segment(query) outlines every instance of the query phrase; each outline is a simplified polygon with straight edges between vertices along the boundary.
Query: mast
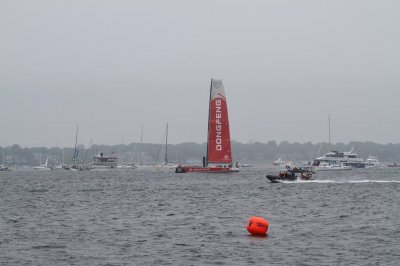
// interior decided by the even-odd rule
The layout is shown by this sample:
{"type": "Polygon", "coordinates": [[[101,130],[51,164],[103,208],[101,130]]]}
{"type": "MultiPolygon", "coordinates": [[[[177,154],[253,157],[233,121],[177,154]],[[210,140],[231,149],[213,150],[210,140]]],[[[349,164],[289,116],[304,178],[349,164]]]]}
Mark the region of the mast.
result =
{"type": "Polygon", "coordinates": [[[77,144],[78,128],[78,124],[76,130],[76,135],[74,147],[73,163],[73,166],[76,166],[77,152],[77,144]]]}
{"type": "Polygon", "coordinates": [[[329,130],[328,139],[329,148],[330,150],[331,142],[331,138],[330,123],[330,114],[328,114],[328,126],[329,130]]]}
{"type": "Polygon", "coordinates": [[[141,130],[140,145],[138,155],[138,161],[139,165],[142,165],[142,160],[141,156],[142,158],[141,154],[143,139],[143,123],[141,126],[141,130]]]}
{"type": "Polygon", "coordinates": [[[206,155],[205,160],[203,158],[203,166],[207,166],[208,164],[208,155],[209,153],[208,144],[210,133],[210,123],[209,123],[211,111],[211,99],[212,87],[213,79],[211,79],[210,89],[209,102],[209,112],[207,124],[208,124],[207,145],[207,151],[206,155]]]}
{"type": "Polygon", "coordinates": [[[168,137],[168,122],[166,125],[166,136],[165,151],[165,164],[169,163],[168,162],[168,160],[167,153],[168,155],[167,151],[168,137]]]}

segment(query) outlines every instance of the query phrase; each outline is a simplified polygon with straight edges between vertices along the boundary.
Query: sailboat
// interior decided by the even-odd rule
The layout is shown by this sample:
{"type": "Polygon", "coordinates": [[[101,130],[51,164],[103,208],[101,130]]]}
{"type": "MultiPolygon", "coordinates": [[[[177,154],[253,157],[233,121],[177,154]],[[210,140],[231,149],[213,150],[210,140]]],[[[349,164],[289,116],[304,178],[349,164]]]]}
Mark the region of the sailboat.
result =
{"type": "Polygon", "coordinates": [[[134,165],[135,168],[143,169],[152,168],[155,166],[153,165],[146,165],[145,162],[146,161],[144,157],[143,159],[143,128],[144,130],[143,123],[141,126],[140,143],[136,144],[135,147],[133,155],[132,153],[131,163],[129,164],[133,165],[134,165]],[[135,156],[135,161],[137,161],[133,164],[132,164],[133,156],[135,156]]]}
{"type": "Polygon", "coordinates": [[[207,153],[205,157],[203,157],[203,166],[188,166],[180,165],[175,169],[175,173],[203,172],[220,173],[239,172],[238,168],[233,166],[229,125],[227,103],[222,80],[218,80],[212,79],[210,87],[209,110],[208,124],[207,153]]]}
{"type": "Polygon", "coordinates": [[[53,168],[53,170],[70,170],[69,166],[65,164],[65,160],[64,149],[63,147],[62,154],[62,163],[61,163],[57,161],[56,165],[53,168]]]}
{"type": "MultiPolygon", "coordinates": [[[[313,164],[315,172],[316,171],[332,171],[351,170],[352,168],[347,161],[347,159],[352,158],[356,158],[357,162],[358,160],[357,155],[352,153],[352,151],[346,154],[346,152],[344,153],[340,153],[336,151],[330,151],[324,156],[315,158],[313,164]],[[344,154],[349,155],[346,160],[344,154]]],[[[330,127],[331,129],[330,123],[331,119],[330,118],[330,113],[328,116],[329,133],[328,138],[328,144],[330,148],[331,146],[331,134],[330,127]]],[[[321,149],[321,145],[318,154],[318,157],[321,149]]],[[[363,161],[363,159],[360,160],[363,161]]]]}
{"type": "Polygon", "coordinates": [[[37,166],[33,168],[34,170],[43,171],[48,171],[52,170],[52,168],[48,166],[48,158],[46,158],[46,160],[44,164],[39,166],[37,166]]]}
{"type": "Polygon", "coordinates": [[[5,158],[4,151],[2,148],[2,155],[3,163],[4,164],[0,165],[0,171],[10,171],[11,169],[7,166],[5,164],[5,158]]]}
{"type": "MultiPolygon", "coordinates": [[[[76,132],[74,148],[74,151],[72,159],[72,165],[69,170],[76,171],[80,170],[79,171],[89,170],[92,168],[89,166],[81,163],[80,164],[78,160],[80,152],[80,151],[77,146],[78,136],[78,126],[77,124],[76,132]]],[[[83,149],[83,143],[82,145],[82,151],[83,149]]]]}
{"type": "Polygon", "coordinates": [[[160,167],[173,169],[179,166],[179,163],[173,163],[168,161],[168,122],[166,125],[166,134],[165,149],[165,153],[164,162],[160,165],[162,166],[160,167]]]}

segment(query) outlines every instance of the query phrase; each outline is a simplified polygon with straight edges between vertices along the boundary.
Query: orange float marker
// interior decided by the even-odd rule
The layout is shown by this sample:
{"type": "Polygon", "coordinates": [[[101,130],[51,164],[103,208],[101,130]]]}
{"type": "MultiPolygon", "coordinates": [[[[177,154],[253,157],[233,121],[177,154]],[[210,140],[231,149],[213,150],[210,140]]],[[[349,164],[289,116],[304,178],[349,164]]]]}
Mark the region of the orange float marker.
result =
{"type": "Polygon", "coordinates": [[[247,225],[247,229],[250,234],[254,236],[266,236],[267,234],[266,235],[269,226],[269,222],[264,219],[260,217],[252,216],[254,217],[250,217],[250,218],[247,225]]]}

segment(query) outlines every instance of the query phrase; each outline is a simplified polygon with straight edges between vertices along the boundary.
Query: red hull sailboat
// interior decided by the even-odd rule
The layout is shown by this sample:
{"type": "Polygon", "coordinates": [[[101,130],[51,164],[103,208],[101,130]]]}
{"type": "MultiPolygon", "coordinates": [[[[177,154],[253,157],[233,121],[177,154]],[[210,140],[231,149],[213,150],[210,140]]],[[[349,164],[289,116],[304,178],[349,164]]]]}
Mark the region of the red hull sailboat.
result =
{"type": "Polygon", "coordinates": [[[203,166],[189,166],[179,165],[176,169],[176,173],[201,172],[211,172],[220,173],[237,172],[238,168],[233,166],[230,136],[228,112],[226,99],[223,84],[221,80],[216,80],[212,79],[210,89],[209,111],[208,124],[207,152],[207,156],[203,158],[203,166]]]}

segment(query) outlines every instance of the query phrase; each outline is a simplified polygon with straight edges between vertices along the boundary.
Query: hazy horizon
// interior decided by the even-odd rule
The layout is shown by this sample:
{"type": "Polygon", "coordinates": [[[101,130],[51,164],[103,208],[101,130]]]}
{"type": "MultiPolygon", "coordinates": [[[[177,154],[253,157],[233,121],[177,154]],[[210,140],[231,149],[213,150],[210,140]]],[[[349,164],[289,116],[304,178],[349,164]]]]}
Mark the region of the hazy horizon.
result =
{"type": "MultiPolygon", "coordinates": [[[[329,149],[329,143],[324,141],[320,142],[310,142],[312,141],[304,142],[293,142],[284,140],[282,141],[270,140],[266,142],[256,141],[244,143],[236,140],[232,140],[232,143],[246,144],[250,145],[258,143],[264,144],[268,144],[270,142],[275,142],[278,146],[283,143],[304,145],[310,143],[315,146],[318,145],[322,145],[323,149],[329,149]]],[[[65,146],[61,146],[56,143],[55,145],[45,146],[24,146],[14,142],[14,144],[3,146],[0,145],[0,148],[9,148],[15,145],[17,145],[22,148],[45,148],[49,149],[58,148],[62,149],[63,148],[69,148],[74,149],[74,144],[69,145],[65,146]]],[[[100,146],[115,146],[124,145],[126,146],[140,144],[140,142],[118,143],[113,144],[95,143],[94,142],[90,143],[78,142],[77,145],[79,146],[83,145],[85,149],[90,147],[91,145],[100,146]]],[[[380,145],[399,145],[400,143],[382,143],[366,141],[365,142],[357,141],[351,141],[347,142],[342,142],[330,143],[331,146],[342,145],[348,145],[352,143],[363,144],[370,143],[380,145]]],[[[185,144],[192,143],[199,145],[206,145],[206,142],[201,142],[187,141],[189,142],[175,143],[168,143],[168,145],[181,145],[185,144]]],[[[145,142],[141,143],[144,145],[148,144],[153,145],[158,145],[165,146],[165,139],[161,142],[145,142]]],[[[357,148],[357,146],[354,147],[357,148]]]]}
{"type": "Polygon", "coordinates": [[[79,124],[79,143],[89,144],[91,139],[97,144],[114,145],[140,142],[141,126],[144,126],[143,143],[161,143],[165,133],[165,124],[169,123],[169,143],[206,142],[210,78],[222,78],[227,96],[232,139],[242,143],[275,141],[279,142],[317,143],[328,142],[328,114],[331,114],[331,143],[342,143],[371,141],[379,144],[400,143],[400,126],[398,122],[400,90],[400,1],[240,1],[218,0],[190,1],[86,1],[6,1],[0,1],[0,90],[2,98],[0,146],[43,147],[69,147],[74,145],[76,125],[79,124]]]}

